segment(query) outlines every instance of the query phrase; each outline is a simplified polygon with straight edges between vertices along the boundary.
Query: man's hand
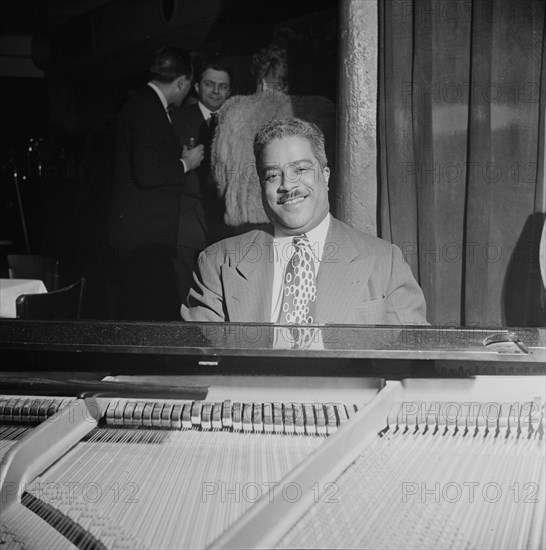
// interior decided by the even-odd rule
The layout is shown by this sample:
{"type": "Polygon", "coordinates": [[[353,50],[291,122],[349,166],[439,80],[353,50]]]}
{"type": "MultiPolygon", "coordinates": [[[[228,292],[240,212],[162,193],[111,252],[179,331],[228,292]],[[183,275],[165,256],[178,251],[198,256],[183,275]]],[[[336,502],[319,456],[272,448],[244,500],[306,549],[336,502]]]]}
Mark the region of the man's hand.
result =
{"type": "Polygon", "coordinates": [[[182,159],[183,159],[188,171],[192,170],[198,167],[201,163],[204,157],[204,145],[198,145],[191,149],[184,145],[182,153],[182,159]]]}

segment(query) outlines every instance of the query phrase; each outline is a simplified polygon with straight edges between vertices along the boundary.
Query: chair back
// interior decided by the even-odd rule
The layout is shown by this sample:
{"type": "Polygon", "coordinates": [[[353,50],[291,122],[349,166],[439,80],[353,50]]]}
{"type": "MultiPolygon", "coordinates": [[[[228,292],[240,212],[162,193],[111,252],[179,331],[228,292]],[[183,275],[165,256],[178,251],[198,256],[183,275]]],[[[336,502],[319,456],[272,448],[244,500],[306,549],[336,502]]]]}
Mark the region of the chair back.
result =
{"type": "Polygon", "coordinates": [[[59,261],[54,258],[39,255],[19,254],[8,254],[7,257],[8,270],[10,278],[29,279],[38,279],[43,281],[48,291],[58,290],[59,286],[59,261]]]}
{"type": "Polygon", "coordinates": [[[16,302],[16,315],[18,319],[29,319],[44,320],[51,319],[55,320],[59,319],[80,319],[82,310],[84,291],[86,282],[85,278],[82,277],[73,284],[57,290],[41,294],[26,294],[18,296],[16,302]]]}

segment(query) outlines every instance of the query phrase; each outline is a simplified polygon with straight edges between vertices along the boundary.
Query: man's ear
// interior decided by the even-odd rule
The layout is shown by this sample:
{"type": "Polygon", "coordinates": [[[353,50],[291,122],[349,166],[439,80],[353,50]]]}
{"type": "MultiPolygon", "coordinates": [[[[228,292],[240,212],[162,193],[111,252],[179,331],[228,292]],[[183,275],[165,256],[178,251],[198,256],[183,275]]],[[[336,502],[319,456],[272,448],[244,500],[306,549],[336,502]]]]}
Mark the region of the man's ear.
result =
{"type": "Polygon", "coordinates": [[[184,86],[187,81],[187,77],[183,75],[180,75],[176,80],[176,87],[178,90],[182,90],[184,86]]]}
{"type": "Polygon", "coordinates": [[[327,185],[328,185],[330,176],[330,170],[328,166],[324,166],[322,170],[323,170],[323,176],[327,185]]]}
{"type": "Polygon", "coordinates": [[[199,82],[195,82],[194,85],[194,89],[197,94],[198,96],[200,92],[199,93],[200,85],[199,87],[199,82]]]}

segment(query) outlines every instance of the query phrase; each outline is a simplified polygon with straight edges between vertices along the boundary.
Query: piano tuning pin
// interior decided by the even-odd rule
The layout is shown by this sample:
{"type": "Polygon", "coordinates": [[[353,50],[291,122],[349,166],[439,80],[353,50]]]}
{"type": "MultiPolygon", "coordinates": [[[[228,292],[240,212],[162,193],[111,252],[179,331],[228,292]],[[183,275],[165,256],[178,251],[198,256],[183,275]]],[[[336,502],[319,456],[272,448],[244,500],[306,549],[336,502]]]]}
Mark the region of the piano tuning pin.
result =
{"type": "Polygon", "coordinates": [[[491,402],[484,405],[480,412],[481,417],[483,417],[482,425],[485,425],[485,433],[490,435],[494,435],[498,432],[499,420],[501,413],[502,409],[502,405],[498,403],[491,402]]]}
{"type": "Polygon", "coordinates": [[[398,424],[406,431],[408,430],[413,431],[418,428],[417,419],[419,411],[419,402],[415,401],[410,401],[406,402],[403,402],[399,413],[398,424]]]}
{"type": "Polygon", "coordinates": [[[503,437],[508,437],[510,429],[509,421],[510,419],[511,403],[507,402],[503,402],[500,407],[500,411],[498,421],[497,435],[503,437]]]}
{"type": "Polygon", "coordinates": [[[520,411],[519,423],[521,432],[524,437],[531,437],[538,428],[541,418],[541,409],[537,401],[533,400],[522,404],[520,411]]]}
{"type": "Polygon", "coordinates": [[[537,432],[537,434],[541,440],[542,438],[543,440],[545,431],[544,425],[545,419],[545,407],[543,404],[541,410],[540,420],[537,432]]]}
{"type": "Polygon", "coordinates": [[[398,401],[393,403],[387,415],[387,426],[394,430],[394,429],[398,428],[399,424],[398,425],[399,416],[402,406],[402,402],[398,401]]]}

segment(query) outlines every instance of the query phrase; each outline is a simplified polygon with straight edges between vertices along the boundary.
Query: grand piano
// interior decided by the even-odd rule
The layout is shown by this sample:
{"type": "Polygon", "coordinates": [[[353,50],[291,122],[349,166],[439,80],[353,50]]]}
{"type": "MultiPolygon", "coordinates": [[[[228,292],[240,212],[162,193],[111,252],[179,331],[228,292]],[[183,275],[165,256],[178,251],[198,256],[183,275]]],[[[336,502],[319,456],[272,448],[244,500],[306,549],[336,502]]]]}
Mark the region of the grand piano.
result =
{"type": "Polygon", "coordinates": [[[371,327],[350,325],[311,327],[304,347],[295,348],[290,327],[254,324],[0,321],[0,353],[2,360],[0,403],[1,508],[0,544],[5,548],[282,548],[286,547],[453,548],[545,548],[544,404],[546,397],[546,328],[371,327]]]}

